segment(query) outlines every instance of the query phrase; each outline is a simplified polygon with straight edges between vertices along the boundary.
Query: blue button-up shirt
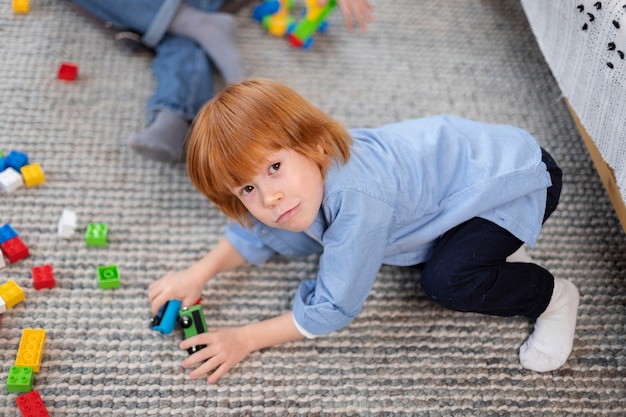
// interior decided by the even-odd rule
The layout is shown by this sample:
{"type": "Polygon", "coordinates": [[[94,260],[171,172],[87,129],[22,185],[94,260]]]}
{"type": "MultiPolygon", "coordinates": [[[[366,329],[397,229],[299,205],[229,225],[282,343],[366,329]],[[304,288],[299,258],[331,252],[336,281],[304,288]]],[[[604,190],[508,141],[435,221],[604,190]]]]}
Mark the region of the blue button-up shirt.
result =
{"type": "Polygon", "coordinates": [[[551,185],[550,177],[541,158],[541,148],[528,132],[512,126],[487,124],[451,116],[436,116],[402,122],[371,129],[357,129],[349,131],[354,140],[349,161],[342,165],[331,165],[325,183],[322,205],[315,221],[306,232],[297,233],[271,228],[256,221],[250,229],[233,222],[227,229],[226,236],[243,257],[253,264],[261,264],[277,253],[292,257],[321,253],[317,278],[301,282],[294,299],[293,312],[296,325],[303,334],[310,337],[328,333],[346,326],[361,310],[382,264],[405,266],[419,264],[428,260],[436,240],[448,230],[473,217],[480,217],[496,223],[532,247],[538,238],[546,203],[546,188],[551,185]]]}

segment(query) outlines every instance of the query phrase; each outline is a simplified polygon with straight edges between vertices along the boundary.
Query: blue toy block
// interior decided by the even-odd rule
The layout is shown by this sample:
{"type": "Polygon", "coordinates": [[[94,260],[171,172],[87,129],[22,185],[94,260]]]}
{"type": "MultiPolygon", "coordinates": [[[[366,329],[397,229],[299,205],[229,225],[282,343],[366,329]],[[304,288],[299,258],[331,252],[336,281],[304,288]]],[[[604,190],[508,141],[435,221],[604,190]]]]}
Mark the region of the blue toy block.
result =
{"type": "Polygon", "coordinates": [[[5,242],[19,235],[17,233],[9,224],[6,224],[1,227],[0,228],[0,244],[5,242]]]}
{"type": "Polygon", "coordinates": [[[160,331],[163,334],[168,334],[172,333],[178,319],[179,311],[181,307],[181,302],[178,300],[170,300],[160,307],[158,314],[151,319],[151,326],[152,330],[160,331]]]}
{"type": "Polygon", "coordinates": [[[13,150],[6,155],[4,163],[5,167],[10,167],[14,169],[19,173],[22,167],[28,164],[28,154],[13,150]]]}
{"type": "Polygon", "coordinates": [[[269,15],[275,14],[280,8],[280,2],[276,0],[266,0],[254,8],[253,13],[253,19],[259,22],[263,21],[263,18],[269,15]]]}

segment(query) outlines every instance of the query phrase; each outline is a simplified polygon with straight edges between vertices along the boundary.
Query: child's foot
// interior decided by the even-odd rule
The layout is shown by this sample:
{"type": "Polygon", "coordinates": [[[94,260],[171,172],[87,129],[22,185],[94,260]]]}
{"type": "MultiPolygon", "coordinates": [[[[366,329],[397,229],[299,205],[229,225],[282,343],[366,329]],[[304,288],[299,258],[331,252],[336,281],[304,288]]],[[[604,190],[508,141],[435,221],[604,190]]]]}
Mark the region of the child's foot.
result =
{"type": "Polygon", "coordinates": [[[131,147],[134,151],[147,158],[164,162],[176,162],[180,161],[183,154],[184,143],[189,126],[188,121],[167,111],[159,111],[156,116],[154,121],[146,130],[130,137],[128,141],[131,147]]]}
{"type": "Polygon", "coordinates": [[[574,337],[579,299],[579,293],[575,285],[567,280],[555,278],[553,294],[549,304],[545,311],[537,318],[533,332],[520,348],[520,363],[524,368],[539,372],[551,371],[559,368],[566,362],[572,350],[574,337]]]}
{"type": "Polygon", "coordinates": [[[168,29],[170,33],[187,37],[192,39],[200,45],[213,61],[228,84],[242,81],[245,77],[242,60],[238,52],[235,41],[235,21],[232,15],[224,13],[206,13],[182,3],[168,29]]]}

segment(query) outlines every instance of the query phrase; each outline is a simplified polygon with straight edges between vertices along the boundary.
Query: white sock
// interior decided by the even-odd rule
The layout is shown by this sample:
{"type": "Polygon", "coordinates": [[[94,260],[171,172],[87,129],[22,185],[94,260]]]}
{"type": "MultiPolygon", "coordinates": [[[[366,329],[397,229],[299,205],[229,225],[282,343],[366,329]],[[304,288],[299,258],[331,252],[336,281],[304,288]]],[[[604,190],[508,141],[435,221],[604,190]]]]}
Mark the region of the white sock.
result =
{"type": "Polygon", "coordinates": [[[182,3],[168,29],[170,33],[190,38],[199,44],[215,64],[228,84],[240,82],[244,79],[244,72],[242,60],[237,49],[235,39],[235,21],[232,15],[225,13],[207,13],[182,3]]]}
{"type": "Polygon", "coordinates": [[[519,356],[521,365],[527,369],[539,372],[551,371],[559,368],[566,362],[572,350],[574,337],[579,299],[579,293],[575,285],[568,280],[556,278],[554,285],[554,290],[549,304],[545,311],[537,318],[533,332],[520,348],[519,356]]]}
{"type": "Polygon", "coordinates": [[[507,262],[514,262],[533,263],[533,261],[529,254],[527,253],[526,249],[526,245],[522,245],[519,249],[508,257],[506,259],[507,262]]]}

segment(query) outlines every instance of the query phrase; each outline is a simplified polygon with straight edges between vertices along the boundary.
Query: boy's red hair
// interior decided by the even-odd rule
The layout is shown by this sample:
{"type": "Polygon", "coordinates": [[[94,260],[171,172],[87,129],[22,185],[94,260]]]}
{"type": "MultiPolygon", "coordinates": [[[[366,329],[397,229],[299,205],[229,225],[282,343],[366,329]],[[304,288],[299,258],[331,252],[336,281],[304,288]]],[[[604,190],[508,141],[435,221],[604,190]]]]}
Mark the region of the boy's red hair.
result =
{"type": "Polygon", "coordinates": [[[187,166],[190,179],[197,189],[212,201],[228,216],[244,224],[249,224],[247,210],[232,192],[233,188],[243,185],[255,176],[260,164],[265,163],[268,155],[281,149],[291,149],[315,161],[324,177],[332,160],[344,163],[349,159],[352,140],[348,132],[342,125],[308,102],[296,92],[283,84],[268,79],[250,79],[238,84],[232,84],[202,108],[195,120],[188,138],[187,155],[187,166]]]}

